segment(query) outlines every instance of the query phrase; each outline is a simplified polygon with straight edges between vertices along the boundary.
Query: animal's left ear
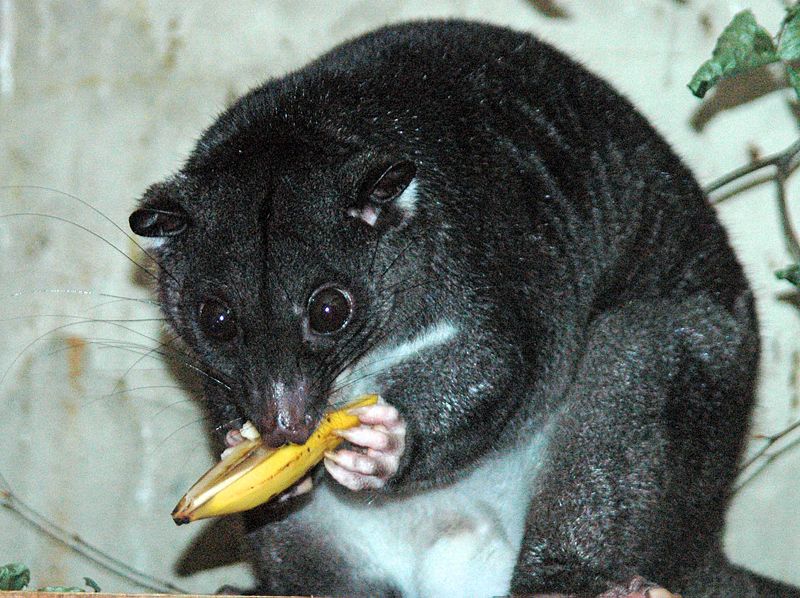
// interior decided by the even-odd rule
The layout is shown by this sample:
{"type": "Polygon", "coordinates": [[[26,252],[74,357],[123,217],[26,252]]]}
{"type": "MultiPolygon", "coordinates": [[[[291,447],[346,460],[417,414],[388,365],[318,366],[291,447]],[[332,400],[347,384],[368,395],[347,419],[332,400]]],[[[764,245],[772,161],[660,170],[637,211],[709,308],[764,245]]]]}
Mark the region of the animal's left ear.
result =
{"type": "Polygon", "coordinates": [[[390,165],[379,170],[377,176],[373,174],[365,182],[359,195],[359,204],[348,211],[348,215],[361,219],[370,226],[374,226],[388,216],[386,212],[392,213],[394,217],[389,219],[399,223],[413,216],[416,208],[417,194],[415,177],[417,168],[413,162],[405,160],[390,165]]]}
{"type": "Polygon", "coordinates": [[[164,185],[153,185],[145,194],[142,206],[131,214],[129,218],[129,224],[132,231],[139,236],[159,238],[170,237],[181,234],[188,227],[189,221],[188,216],[178,202],[168,196],[164,185]]]}

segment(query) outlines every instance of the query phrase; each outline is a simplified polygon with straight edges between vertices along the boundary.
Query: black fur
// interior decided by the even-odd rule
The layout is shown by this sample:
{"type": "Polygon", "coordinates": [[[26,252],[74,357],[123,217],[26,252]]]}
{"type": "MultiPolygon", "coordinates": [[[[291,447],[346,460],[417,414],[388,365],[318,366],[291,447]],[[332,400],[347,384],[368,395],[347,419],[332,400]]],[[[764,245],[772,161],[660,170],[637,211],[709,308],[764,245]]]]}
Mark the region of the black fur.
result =
{"type": "MultiPolygon", "coordinates": [[[[400,500],[461,479],[486,458],[522,445],[547,425],[549,442],[533,486],[524,537],[509,590],[514,593],[559,592],[593,595],[640,576],[688,596],[780,596],[800,594],[730,567],[720,552],[723,519],[752,408],[759,344],[752,295],[720,224],[689,171],[628,102],[568,58],[528,35],[471,22],[433,22],[388,27],[339,47],[303,69],[255,89],[230,108],[206,131],[180,175],[149,190],[142,205],[187,214],[188,228],[159,247],[161,300],[172,324],[218,381],[206,384],[210,407],[224,423],[232,411],[255,422],[275,444],[307,435],[328,400],[335,376],[373,347],[405,341],[436,322],[449,321],[460,329],[456,341],[389,370],[380,378],[384,396],[408,422],[407,447],[399,469],[379,500],[400,500]],[[374,227],[352,214],[377,174],[404,160],[415,165],[418,200],[413,214],[383,206],[374,227]],[[346,287],[353,297],[353,319],[341,334],[317,339],[304,334],[302,309],[313,290],[330,281],[346,287]],[[209,297],[225,301],[235,313],[239,336],[224,344],[205,337],[197,324],[198,306],[209,297]],[[298,383],[303,393],[278,397],[278,382],[298,383]]],[[[339,539],[328,537],[324,518],[309,522],[300,516],[313,494],[281,510],[251,514],[253,545],[264,592],[390,594],[394,583],[367,566],[370,556],[339,551],[339,539]]]]}

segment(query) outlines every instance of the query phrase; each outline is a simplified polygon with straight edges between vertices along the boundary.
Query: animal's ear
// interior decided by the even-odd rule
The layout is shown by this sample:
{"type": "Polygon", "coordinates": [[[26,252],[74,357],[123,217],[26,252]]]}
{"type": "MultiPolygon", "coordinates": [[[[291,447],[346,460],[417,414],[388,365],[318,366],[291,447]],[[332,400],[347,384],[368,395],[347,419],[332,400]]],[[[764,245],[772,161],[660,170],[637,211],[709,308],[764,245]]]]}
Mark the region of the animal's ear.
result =
{"type": "Polygon", "coordinates": [[[133,212],[129,218],[129,224],[131,229],[135,234],[146,237],[154,237],[159,238],[176,236],[183,232],[189,224],[189,217],[176,201],[167,196],[165,185],[154,185],[145,194],[142,206],[133,212]]]}
{"type": "Polygon", "coordinates": [[[359,195],[359,205],[349,210],[348,215],[359,218],[371,226],[375,226],[382,212],[388,209],[398,212],[402,221],[412,216],[415,210],[416,198],[416,167],[414,163],[406,159],[380,168],[372,172],[367,178],[359,195]]]}

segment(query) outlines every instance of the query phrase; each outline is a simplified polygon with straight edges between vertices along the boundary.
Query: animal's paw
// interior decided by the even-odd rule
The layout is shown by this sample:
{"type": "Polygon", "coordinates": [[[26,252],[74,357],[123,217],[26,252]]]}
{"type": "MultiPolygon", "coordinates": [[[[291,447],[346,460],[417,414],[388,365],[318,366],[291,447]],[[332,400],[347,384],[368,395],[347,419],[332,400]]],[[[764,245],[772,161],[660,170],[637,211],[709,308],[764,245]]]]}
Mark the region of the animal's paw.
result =
{"type": "Polygon", "coordinates": [[[353,446],[327,453],[324,464],[331,476],[344,486],[354,491],[381,488],[397,471],[405,446],[406,424],[396,408],[379,399],[376,404],[350,410],[353,414],[358,416],[361,425],[336,432],[353,446]]]}
{"type": "MultiPolygon", "coordinates": [[[[681,598],[680,594],[673,594],[663,588],[650,585],[646,585],[641,589],[636,589],[636,585],[628,585],[616,587],[597,596],[597,598],[681,598]]],[[[535,594],[533,598],[576,598],[574,595],[556,594],[535,594]]],[[[636,581],[640,578],[636,578],[632,581],[636,581]]]]}
{"type": "Polygon", "coordinates": [[[638,575],[625,584],[613,588],[601,594],[598,598],[680,598],[680,596],[674,595],[639,576],[638,575]]]}

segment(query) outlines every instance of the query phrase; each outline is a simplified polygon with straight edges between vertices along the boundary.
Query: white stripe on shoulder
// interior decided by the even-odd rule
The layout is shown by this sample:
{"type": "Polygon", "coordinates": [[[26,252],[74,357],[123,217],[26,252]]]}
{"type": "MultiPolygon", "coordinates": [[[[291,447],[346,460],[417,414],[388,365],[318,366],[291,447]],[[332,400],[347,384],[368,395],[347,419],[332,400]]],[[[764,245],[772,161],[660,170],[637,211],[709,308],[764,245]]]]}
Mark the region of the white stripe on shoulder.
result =
{"type": "Polygon", "coordinates": [[[386,358],[390,363],[390,365],[395,365],[414,357],[419,353],[427,349],[435,347],[447,343],[457,335],[458,331],[455,325],[448,321],[443,321],[429,327],[409,341],[400,344],[387,350],[386,358]]]}
{"type": "Polygon", "coordinates": [[[425,329],[408,341],[392,346],[386,346],[371,350],[354,364],[344,370],[334,382],[334,388],[347,387],[347,395],[356,396],[367,393],[377,393],[381,390],[374,387],[375,377],[381,373],[397,365],[412,359],[421,353],[425,351],[448,343],[457,336],[459,331],[456,325],[448,321],[444,320],[425,329]]]}

